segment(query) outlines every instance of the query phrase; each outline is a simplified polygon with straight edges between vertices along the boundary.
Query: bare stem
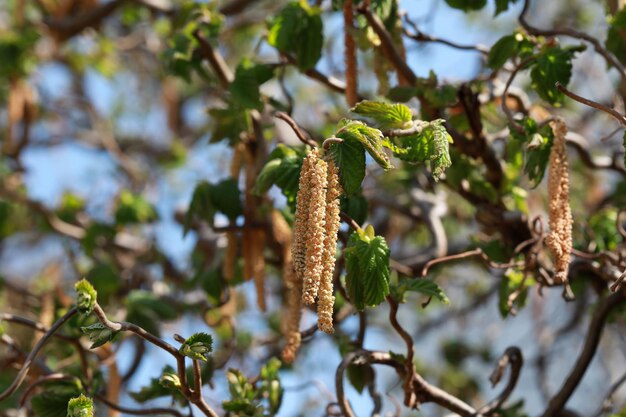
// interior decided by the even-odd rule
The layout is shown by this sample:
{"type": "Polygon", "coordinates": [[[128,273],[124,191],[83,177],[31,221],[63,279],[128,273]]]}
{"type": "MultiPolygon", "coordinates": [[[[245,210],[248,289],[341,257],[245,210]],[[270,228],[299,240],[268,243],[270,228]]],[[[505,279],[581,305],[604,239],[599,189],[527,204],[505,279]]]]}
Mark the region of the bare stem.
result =
{"type": "Polygon", "coordinates": [[[0,401],[2,401],[8,397],[17,390],[26,377],[30,368],[39,352],[47,342],[60,328],[64,324],[78,312],[76,308],[72,308],[63,316],[57,320],[45,334],[41,338],[27,357],[14,381],[11,384],[5,391],[0,394],[0,401]]]}

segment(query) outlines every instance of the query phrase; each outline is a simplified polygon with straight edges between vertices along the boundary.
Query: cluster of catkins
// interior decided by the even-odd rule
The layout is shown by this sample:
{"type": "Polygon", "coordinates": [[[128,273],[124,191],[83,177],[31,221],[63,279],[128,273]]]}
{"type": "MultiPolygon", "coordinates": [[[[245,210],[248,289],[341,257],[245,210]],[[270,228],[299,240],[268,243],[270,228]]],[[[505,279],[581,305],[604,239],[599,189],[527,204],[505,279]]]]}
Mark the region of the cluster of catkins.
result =
{"type": "Polygon", "coordinates": [[[549,220],[550,232],[546,239],[546,244],[554,256],[556,269],[555,278],[556,283],[561,284],[567,281],[568,268],[570,260],[570,253],[572,249],[572,227],[573,221],[569,201],[569,185],[568,164],[565,141],[567,127],[562,119],[558,118],[551,123],[554,136],[554,140],[550,155],[548,178],[549,214],[549,220]]]}
{"type": "Polygon", "coordinates": [[[292,361],[300,343],[299,326],[301,306],[314,304],[317,298],[318,328],[327,333],[333,333],[333,308],[334,304],[333,281],[338,230],[340,225],[340,207],[339,198],[342,192],[339,180],[338,169],[332,160],[326,161],[320,157],[319,149],[314,149],[304,159],[299,180],[291,255],[293,266],[293,277],[284,277],[290,292],[288,298],[289,322],[287,326],[287,345],[283,351],[283,359],[292,361]]]}

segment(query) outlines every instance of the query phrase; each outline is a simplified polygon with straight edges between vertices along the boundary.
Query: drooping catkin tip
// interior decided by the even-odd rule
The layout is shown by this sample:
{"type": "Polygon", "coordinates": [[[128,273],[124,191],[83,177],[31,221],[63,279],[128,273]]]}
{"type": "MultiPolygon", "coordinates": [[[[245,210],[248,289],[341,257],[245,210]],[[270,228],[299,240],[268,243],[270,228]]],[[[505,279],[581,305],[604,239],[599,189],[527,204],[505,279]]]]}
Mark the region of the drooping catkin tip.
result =
{"type": "Polygon", "coordinates": [[[567,278],[572,247],[572,230],[573,220],[569,200],[569,176],[565,137],[567,133],[567,128],[562,118],[557,118],[551,124],[554,136],[554,141],[551,150],[548,171],[549,222],[550,232],[544,241],[554,256],[555,270],[555,282],[559,284],[567,282],[567,278]]]}

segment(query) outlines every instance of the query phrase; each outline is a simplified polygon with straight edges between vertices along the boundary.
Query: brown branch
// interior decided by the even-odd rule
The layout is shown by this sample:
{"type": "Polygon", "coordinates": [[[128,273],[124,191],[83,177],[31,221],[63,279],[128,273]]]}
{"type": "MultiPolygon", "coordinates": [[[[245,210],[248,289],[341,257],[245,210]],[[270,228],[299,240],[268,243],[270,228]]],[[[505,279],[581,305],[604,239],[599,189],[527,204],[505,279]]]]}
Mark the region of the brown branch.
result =
{"type": "Polygon", "coordinates": [[[620,73],[621,78],[626,82],[626,68],[622,64],[613,54],[603,47],[601,42],[594,37],[585,33],[569,28],[565,28],[550,30],[539,29],[529,24],[525,18],[529,8],[530,0],[524,0],[524,4],[518,20],[520,24],[529,34],[548,37],[566,36],[586,41],[592,44],[597,53],[604,57],[606,61],[615,67],[620,73]]]}
{"type": "Polygon", "coordinates": [[[124,413],[136,415],[155,415],[166,414],[171,415],[175,417],[185,417],[182,413],[172,408],[166,408],[162,407],[156,408],[145,408],[135,409],[122,406],[118,404],[113,403],[108,400],[103,396],[99,394],[95,394],[94,398],[105,405],[110,408],[118,411],[124,413]]]}
{"type": "Polygon", "coordinates": [[[513,346],[506,349],[490,378],[490,380],[494,386],[500,381],[507,365],[510,365],[510,374],[509,381],[507,385],[499,396],[478,410],[478,414],[490,415],[500,407],[509,397],[513,391],[518,381],[523,363],[523,356],[521,350],[514,346],[513,346]]]}
{"type": "Polygon", "coordinates": [[[59,33],[63,39],[67,39],[79,33],[86,28],[96,26],[103,20],[114,12],[128,0],[115,0],[96,7],[90,8],[76,16],[70,16],[57,19],[49,18],[44,19],[44,23],[52,30],[59,33]]]}
{"type": "Polygon", "coordinates": [[[293,118],[287,114],[279,111],[274,114],[275,117],[280,119],[286,122],[292,129],[298,138],[303,144],[308,145],[314,148],[318,146],[316,142],[312,139],[308,137],[304,132],[298,125],[293,118]]]}
{"type": "Polygon", "coordinates": [[[53,373],[39,378],[29,385],[24,391],[19,401],[20,407],[24,407],[25,404],[34,389],[38,386],[44,383],[52,381],[56,381],[69,380],[76,379],[76,377],[70,375],[66,375],[61,373],[53,373]]]}
{"type": "Polygon", "coordinates": [[[414,30],[414,34],[405,29],[402,31],[406,36],[418,42],[422,42],[439,43],[451,47],[455,49],[472,51],[476,51],[488,57],[490,49],[483,45],[462,45],[451,41],[428,35],[420,31],[415,22],[405,15],[404,19],[407,23],[414,30]]]}
{"type": "Polygon", "coordinates": [[[0,401],[2,401],[10,396],[14,392],[17,390],[26,377],[30,368],[37,356],[39,352],[47,342],[60,328],[64,324],[78,312],[76,308],[72,308],[63,316],[56,321],[37,343],[33,349],[28,355],[21,368],[18,374],[9,387],[5,391],[0,394],[0,401]]]}
{"type": "Polygon", "coordinates": [[[433,259],[427,262],[424,266],[421,274],[423,278],[427,275],[430,268],[435,265],[441,263],[478,256],[491,268],[503,269],[511,267],[517,264],[513,261],[502,264],[494,262],[485,254],[481,248],[477,248],[464,252],[445,256],[433,259]]]}
{"type": "MultiPolygon", "coordinates": [[[[114,322],[109,320],[104,312],[96,301],[94,308],[94,313],[100,322],[108,328],[114,331],[130,331],[148,342],[166,351],[176,359],[177,365],[177,373],[181,383],[181,390],[184,396],[200,409],[204,414],[210,417],[218,417],[215,412],[198,393],[190,389],[187,380],[185,366],[185,356],[180,353],[176,348],[142,328],[134,324],[126,322],[114,322]]],[[[198,383],[198,375],[194,373],[194,382],[198,383]]]]}
{"type": "Polygon", "coordinates": [[[201,34],[200,30],[196,29],[193,33],[194,38],[199,42],[199,50],[202,57],[208,61],[218,78],[222,87],[227,88],[230,83],[234,80],[234,76],[221,54],[214,49],[210,43],[201,34]]]}
{"type": "Polygon", "coordinates": [[[512,113],[507,104],[507,101],[509,93],[508,92],[511,85],[517,74],[520,70],[524,68],[534,59],[532,56],[521,61],[514,69],[511,73],[505,85],[504,90],[502,94],[501,109],[505,114],[510,124],[520,133],[524,133],[524,129],[514,118],[512,113]]]}
{"type": "Polygon", "coordinates": [[[612,311],[626,300],[624,292],[620,291],[609,296],[600,302],[598,307],[592,317],[582,351],[578,357],[574,366],[564,383],[557,393],[552,397],[547,408],[541,417],[553,417],[558,415],[578,386],[593,358],[598,347],[607,318],[612,311]]]}
{"type": "Polygon", "coordinates": [[[358,101],[357,84],[357,58],[356,45],[352,35],[353,27],[353,0],[346,0],[343,7],[344,27],[344,49],[345,67],[346,89],[346,100],[349,107],[355,106],[358,101]]]}
{"type": "Polygon", "coordinates": [[[405,60],[395,46],[390,34],[389,34],[379,16],[372,11],[365,1],[363,4],[356,9],[366,18],[368,23],[380,39],[382,52],[394,66],[398,72],[399,76],[404,78],[407,81],[408,85],[414,86],[417,82],[417,77],[413,71],[408,65],[405,60]]]}
{"type": "Polygon", "coordinates": [[[557,81],[555,87],[564,94],[574,100],[588,106],[602,111],[610,115],[616,119],[621,125],[626,126],[626,117],[617,111],[609,107],[589,99],[587,99],[574,93],[570,91],[565,87],[557,81]]]}

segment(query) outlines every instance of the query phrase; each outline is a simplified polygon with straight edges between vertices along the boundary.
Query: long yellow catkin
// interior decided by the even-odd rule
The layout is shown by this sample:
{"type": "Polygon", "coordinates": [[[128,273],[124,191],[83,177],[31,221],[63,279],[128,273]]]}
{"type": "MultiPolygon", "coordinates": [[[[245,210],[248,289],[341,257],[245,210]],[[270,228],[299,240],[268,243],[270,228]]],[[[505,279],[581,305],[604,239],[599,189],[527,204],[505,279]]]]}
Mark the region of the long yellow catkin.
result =
{"type": "Polygon", "coordinates": [[[308,214],[308,232],[303,236],[306,240],[306,251],[305,268],[303,276],[303,290],[302,301],[306,304],[313,304],[317,295],[320,284],[321,275],[323,267],[323,259],[326,230],[325,226],[326,216],[327,163],[321,159],[317,158],[312,168],[310,175],[310,188],[308,214]]]}
{"type": "Polygon", "coordinates": [[[565,136],[567,132],[567,128],[562,118],[558,118],[551,123],[554,135],[554,140],[550,155],[548,179],[549,219],[550,232],[546,238],[546,244],[553,254],[555,261],[555,283],[565,283],[567,279],[572,243],[572,227],[573,221],[569,201],[569,184],[568,163],[565,142],[565,136]]]}
{"type": "Polygon", "coordinates": [[[291,253],[293,237],[292,232],[288,224],[282,215],[276,209],[272,213],[272,231],[275,239],[282,246],[283,256],[283,267],[282,265],[283,278],[286,289],[285,294],[285,300],[286,308],[281,321],[281,330],[287,342],[281,354],[282,360],[290,364],[294,361],[301,342],[301,337],[299,329],[302,312],[301,294],[302,288],[302,282],[298,280],[295,271],[291,253]]]}
{"type": "Polygon", "coordinates": [[[296,211],[294,225],[294,231],[292,251],[292,255],[295,272],[301,280],[304,273],[306,261],[306,236],[308,225],[311,178],[311,173],[316,161],[319,156],[318,151],[314,150],[305,157],[301,170],[299,181],[299,187],[296,202],[296,211]]]}
{"type": "Polygon", "coordinates": [[[319,329],[329,334],[334,332],[333,323],[333,310],[335,298],[333,294],[333,276],[335,264],[335,259],[337,243],[337,235],[340,224],[340,206],[339,197],[342,193],[339,181],[338,169],[333,161],[328,161],[328,182],[326,200],[325,232],[324,251],[322,263],[322,272],[319,291],[318,310],[318,325],[319,329]]]}

